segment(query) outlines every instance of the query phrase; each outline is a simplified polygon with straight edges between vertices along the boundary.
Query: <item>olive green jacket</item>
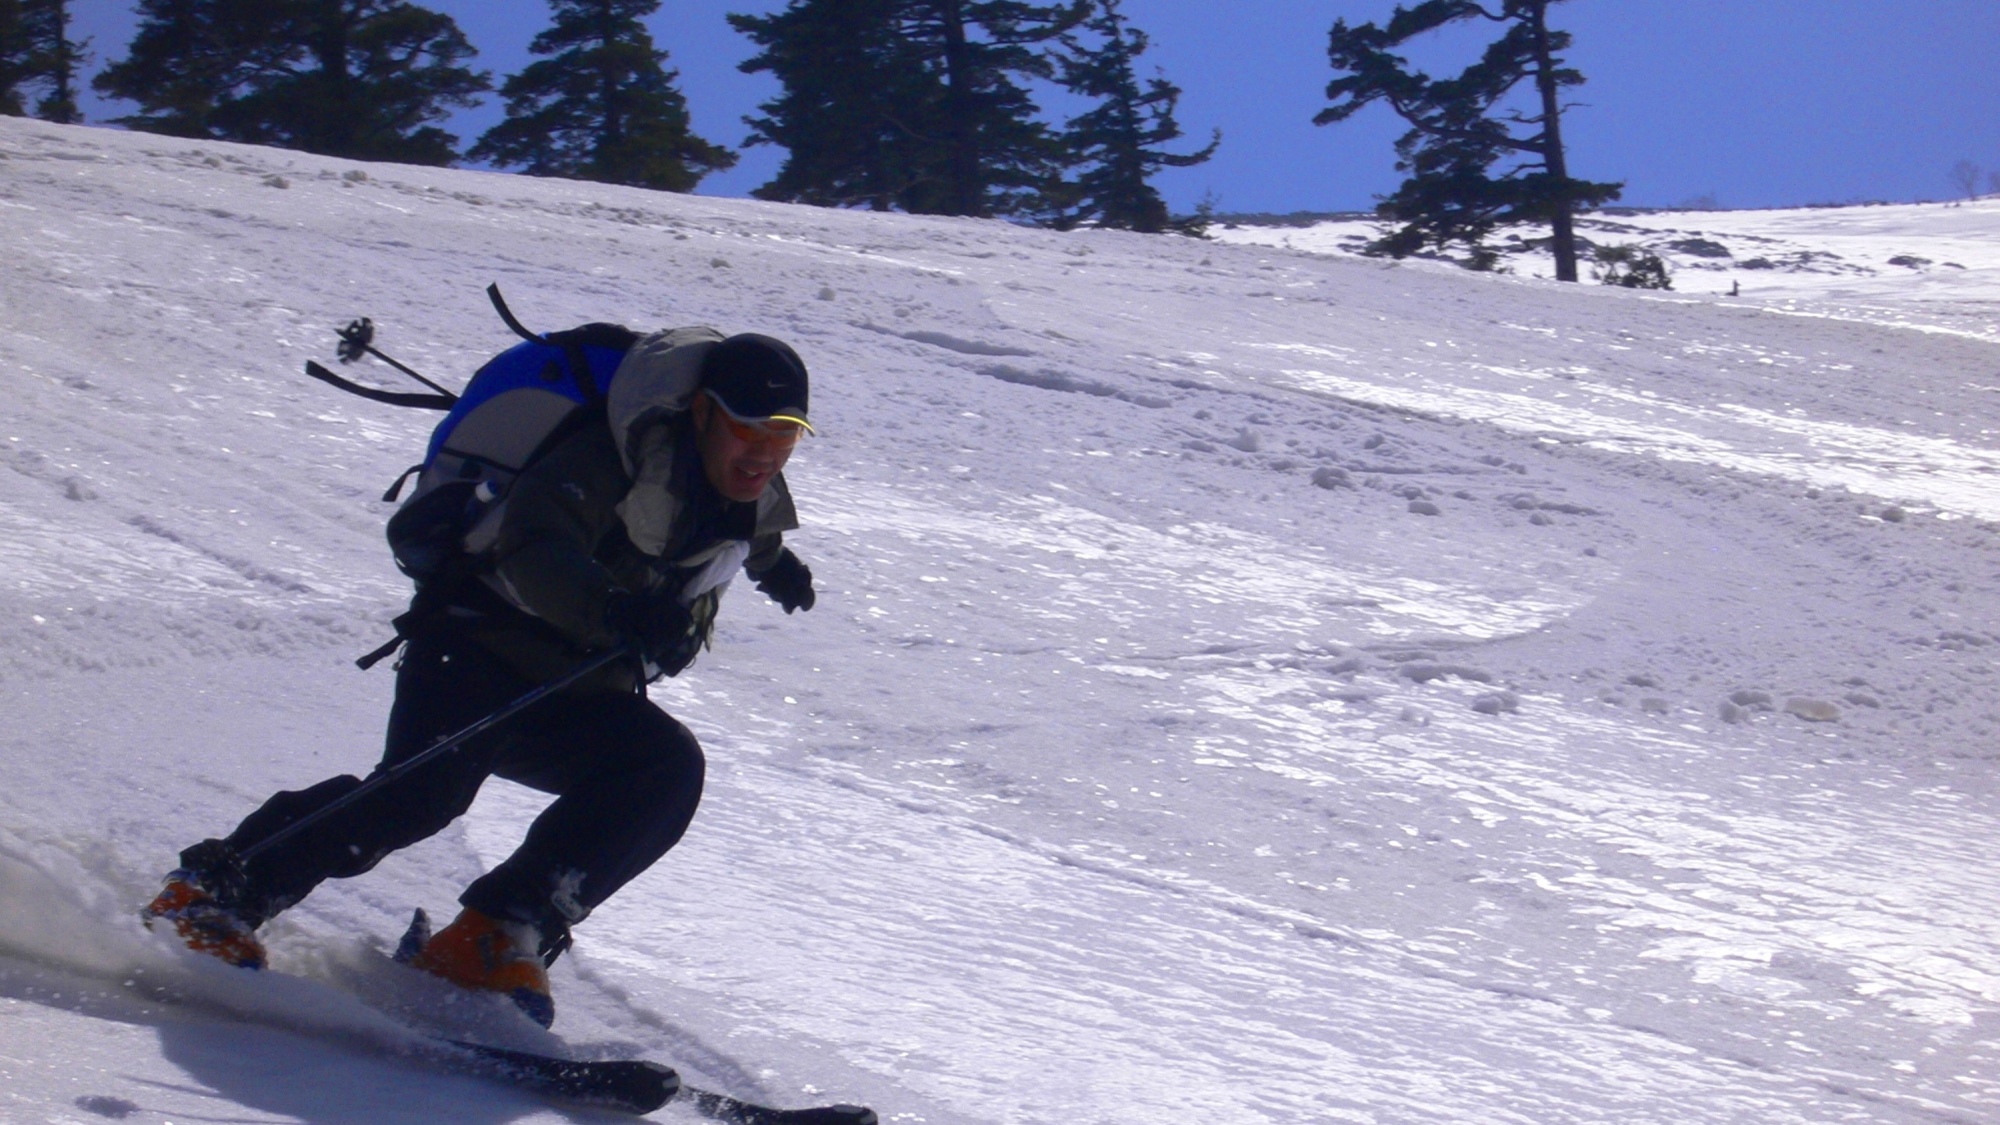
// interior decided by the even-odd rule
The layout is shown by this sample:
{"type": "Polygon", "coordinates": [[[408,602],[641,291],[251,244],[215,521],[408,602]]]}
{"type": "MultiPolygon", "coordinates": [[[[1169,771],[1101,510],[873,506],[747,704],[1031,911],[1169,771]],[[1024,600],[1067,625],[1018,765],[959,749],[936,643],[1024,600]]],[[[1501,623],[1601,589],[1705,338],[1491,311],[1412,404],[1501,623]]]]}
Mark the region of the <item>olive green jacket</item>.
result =
{"type": "MultiPolygon", "coordinates": [[[[530,679],[542,683],[568,672],[589,655],[619,642],[605,623],[606,606],[616,591],[667,591],[687,604],[706,645],[723,588],[739,566],[755,578],[778,560],[784,532],[798,527],[795,509],[781,474],[773,479],[758,502],[730,502],[707,482],[685,415],[663,424],[675,426],[673,470],[663,484],[636,484],[626,469],[609,426],[586,426],[538,459],[511,484],[498,520],[490,568],[481,576],[485,589],[498,597],[465,599],[476,604],[454,608],[471,634],[530,679]],[[665,488],[668,533],[659,554],[643,552],[628,534],[618,508],[634,488],[665,488]]],[[[589,688],[637,688],[636,662],[615,665],[586,682],[589,688]]]]}

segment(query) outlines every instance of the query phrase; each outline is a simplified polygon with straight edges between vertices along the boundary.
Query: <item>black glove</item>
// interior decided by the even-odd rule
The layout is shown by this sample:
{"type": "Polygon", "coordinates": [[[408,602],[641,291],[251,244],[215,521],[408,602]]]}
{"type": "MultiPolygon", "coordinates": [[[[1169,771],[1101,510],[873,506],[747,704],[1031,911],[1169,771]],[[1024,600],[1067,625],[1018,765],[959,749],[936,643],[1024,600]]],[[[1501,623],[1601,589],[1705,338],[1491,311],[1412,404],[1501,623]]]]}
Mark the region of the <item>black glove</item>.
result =
{"type": "Polygon", "coordinates": [[[691,663],[700,646],[700,638],[689,610],[674,596],[663,591],[642,594],[619,589],[607,600],[604,619],[606,626],[647,661],[670,675],[678,673],[691,663]]]}
{"type": "Polygon", "coordinates": [[[789,549],[781,549],[777,560],[762,573],[753,576],[757,588],[783,607],[788,615],[796,610],[809,610],[815,605],[816,597],[809,568],[789,549]]]}

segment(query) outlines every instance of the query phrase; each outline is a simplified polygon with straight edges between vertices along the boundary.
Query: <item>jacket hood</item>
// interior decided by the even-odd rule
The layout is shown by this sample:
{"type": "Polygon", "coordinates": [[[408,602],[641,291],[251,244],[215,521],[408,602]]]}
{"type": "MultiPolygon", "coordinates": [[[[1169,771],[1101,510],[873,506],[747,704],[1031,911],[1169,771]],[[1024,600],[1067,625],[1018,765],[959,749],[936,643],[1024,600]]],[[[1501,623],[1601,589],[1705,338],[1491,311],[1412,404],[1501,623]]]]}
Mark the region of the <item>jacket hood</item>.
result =
{"type": "Polygon", "coordinates": [[[686,411],[699,385],[704,360],[726,338],[717,329],[701,326],[665,330],[642,336],[627,352],[612,379],[606,402],[608,421],[627,474],[637,476],[640,446],[646,431],[656,423],[686,411]]]}

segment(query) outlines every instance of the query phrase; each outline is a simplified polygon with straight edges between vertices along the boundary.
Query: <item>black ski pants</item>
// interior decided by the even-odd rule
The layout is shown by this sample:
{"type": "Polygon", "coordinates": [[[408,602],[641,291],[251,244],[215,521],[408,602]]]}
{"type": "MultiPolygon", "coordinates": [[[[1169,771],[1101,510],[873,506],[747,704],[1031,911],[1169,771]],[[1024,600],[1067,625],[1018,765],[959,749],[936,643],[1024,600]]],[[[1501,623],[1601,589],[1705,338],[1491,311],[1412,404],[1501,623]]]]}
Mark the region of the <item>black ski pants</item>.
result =
{"type": "MultiPolygon", "coordinates": [[[[248,861],[246,891],[239,913],[258,924],[300,900],[324,879],[359,876],[389,854],[436,834],[468,809],[485,778],[496,775],[556,796],[511,857],[467,887],[459,902],[494,917],[538,926],[546,953],[561,951],[572,925],[679,842],[695,812],[704,780],[704,758],[693,733],[638,692],[568,692],[550,696],[248,861]]],[[[380,772],[422,751],[534,689],[490,652],[468,640],[445,631],[412,638],[401,661],[380,772]]],[[[300,791],[279,792],[241,823],[226,841],[239,852],[359,787],[361,779],[341,775],[300,791]]]]}

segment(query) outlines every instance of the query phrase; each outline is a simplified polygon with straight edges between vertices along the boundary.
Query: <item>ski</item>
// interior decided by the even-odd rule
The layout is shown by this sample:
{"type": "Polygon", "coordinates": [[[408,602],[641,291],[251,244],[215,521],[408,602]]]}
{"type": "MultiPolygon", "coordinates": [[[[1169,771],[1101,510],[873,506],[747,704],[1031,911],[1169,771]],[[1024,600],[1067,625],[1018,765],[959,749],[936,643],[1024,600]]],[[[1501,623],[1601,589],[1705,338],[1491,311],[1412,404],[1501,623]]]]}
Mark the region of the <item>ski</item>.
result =
{"type": "MultiPolygon", "coordinates": [[[[642,1115],[661,1107],[684,1089],[674,1069],[645,1060],[577,1061],[456,1040],[446,1041],[478,1058],[478,1072],[536,1092],[575,1102],[642,1115]]],[[[846,1104],[786,1110],[753,1103],[716,1092],[690,1088],[685,1091],[701,1114],[729,1125],[879,1125],[877,1113],[865,1107],[846,1104]]]]}
{"type": "Polygon", "coordinates": [[[870,1108],[847,1104],[787,1110],[753,1104],[719,1093],[690,1088],[686,1091],[698,1110],[710,1118],[733,1125],[878,1125],[878,1115],[870,1108]]]}
{"type": "MultiPolygon", "coordinates": [[[[455,1040],[446,1040],[450,1045],[474,1056],[476,1072],[538,1093],[582,1104],[637,1114],[647,1114],[663,1106],[682,1089],[677,1072],[661,1064],[642,1060],[576,1061],[455,1040]]],[[[771,1119],[790,1122],[790,1118],[771,1119]]]]}
{"type": "MultiPolygon", "coordinates": [[[[683,1090],[679,1077],[671,1067],[644,1060],[577,1061],[447,1038],[444,1042],[476,1057],[478,1072],[532,1091],[571,1101],[643,1115],[659,1108],[683,1090]]],[[[728,1125],[878,1125],[878,1116],[866,1107],[839,1105],[787,1110],[747,1102],[724,1094],[691,1088],[686,1091],[702,1114],[728,1125]]],[[[426,912],[418,909],[391,960],[407,965],[431,934],[426,912]]]]}

